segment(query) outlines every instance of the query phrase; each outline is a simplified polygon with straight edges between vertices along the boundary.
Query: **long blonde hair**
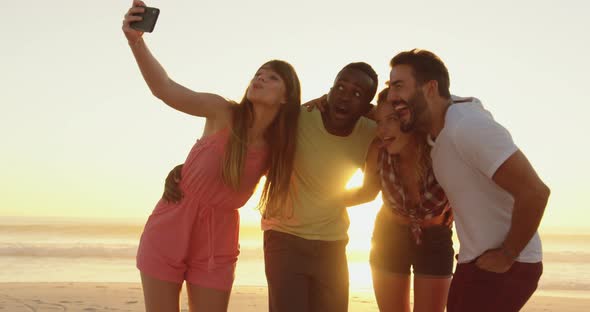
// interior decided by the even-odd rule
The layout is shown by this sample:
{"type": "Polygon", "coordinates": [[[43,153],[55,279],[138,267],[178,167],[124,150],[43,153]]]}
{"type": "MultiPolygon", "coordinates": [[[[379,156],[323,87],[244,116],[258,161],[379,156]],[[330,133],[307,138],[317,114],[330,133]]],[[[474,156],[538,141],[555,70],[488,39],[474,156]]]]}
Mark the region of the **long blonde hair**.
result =
{"type": "MultiPolygon", "coordinates": [[[[267,161],[267,167],[266,180],[258,208],[266,215],[268,207],[272,207],[272,214],[279,213],[284,204],[287,194],[292,172],[296,145],[297,125],[301,101],[301,92],[299,79],[294,69],[289,63],[278,60],[272,60],[262,66],[268,66],[282,78],[286,88],[286,103],[281,104],[278,112],[275,118],[265,131],[264,137],[269,147],[269,155],[267,161]]],[[[224,164],[222,170],[222,176],[225,183],[234,189],[239,188],[244,169],[245,159],[247,152],[248,133],[253,123],[253,104],[244,96],[241,102],[233,107],[233,116],[230,139],[224,157],[224,164]]]]}
{"type": "Polygon", "coordinates": [[[416,159],[415,168],[416,175],[418,176],[418,181],[422,184],[427,183],[428,175],[429,171],[432,166],[431,151],[431,147],[428,143],[427,134],[415,130],[412,134],[416,143],[416,151],[417,155],[416,159]]]}

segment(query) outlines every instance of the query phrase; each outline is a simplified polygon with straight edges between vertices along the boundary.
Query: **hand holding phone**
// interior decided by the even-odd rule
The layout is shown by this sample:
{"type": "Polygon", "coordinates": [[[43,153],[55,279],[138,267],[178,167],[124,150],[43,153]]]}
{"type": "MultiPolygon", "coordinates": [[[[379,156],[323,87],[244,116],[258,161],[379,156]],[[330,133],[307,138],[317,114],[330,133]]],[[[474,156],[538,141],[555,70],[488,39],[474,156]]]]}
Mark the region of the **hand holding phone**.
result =
{"type": "Polygon", "coordinates": [[[122,29],[129,43],[132,44],[138,43],[144,32],[152,32],[159,14],[159,10],[155,8],[148,8],[142,0],[133,0],[132,6],[125,15],[123,21],[122,29]]]}
{"type": "Polygon", "coordinates": [[[139,13],[132,13],[133,16],[141,17],[141,20],[137,21],[130,22],[129,26],[134,29],[143,32],[151,32],[153,31],[159,15],[160,10],[158,8],[143,6],[144,11],[139,13]]]}

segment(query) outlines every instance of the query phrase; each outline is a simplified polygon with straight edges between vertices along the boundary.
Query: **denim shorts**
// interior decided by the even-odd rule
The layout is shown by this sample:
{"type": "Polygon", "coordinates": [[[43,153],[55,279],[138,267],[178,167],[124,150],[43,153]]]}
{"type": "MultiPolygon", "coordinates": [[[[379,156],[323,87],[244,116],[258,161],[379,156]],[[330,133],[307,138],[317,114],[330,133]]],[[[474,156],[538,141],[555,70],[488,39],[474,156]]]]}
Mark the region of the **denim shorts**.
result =
{"type": "Polygon", "coordinates": [[[370,260],[373,269],[394,273],[408,275],[411,273],[410,269],[412,266],[414,275],[421,275],[443,277],[447,277],[452,276],[453,269],[454,253],[452,238],[452,231],[448,226],[444,225],[427,227],[422,229],[421,244],[416,244],[409,226],[400,224],[389,220],[386,223],[384,216],[378,215],[373,233],[370,260]]]}

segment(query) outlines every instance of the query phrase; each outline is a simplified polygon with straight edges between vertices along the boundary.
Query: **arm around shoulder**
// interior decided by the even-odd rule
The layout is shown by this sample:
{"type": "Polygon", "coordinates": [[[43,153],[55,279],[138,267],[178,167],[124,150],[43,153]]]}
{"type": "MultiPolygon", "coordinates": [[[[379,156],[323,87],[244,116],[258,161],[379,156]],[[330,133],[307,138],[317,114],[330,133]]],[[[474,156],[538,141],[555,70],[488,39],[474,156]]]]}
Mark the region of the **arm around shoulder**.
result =
{"type": "Polygon", "coordinates": [[[376,138],[371,144],[368,151],[365,164],[363,185],[359,188],[347,191],[344,196],[344,204],[348,207],[357,205],[374,200],[381,189],[378,168],[378,164],[379,144],[376,138]]]}

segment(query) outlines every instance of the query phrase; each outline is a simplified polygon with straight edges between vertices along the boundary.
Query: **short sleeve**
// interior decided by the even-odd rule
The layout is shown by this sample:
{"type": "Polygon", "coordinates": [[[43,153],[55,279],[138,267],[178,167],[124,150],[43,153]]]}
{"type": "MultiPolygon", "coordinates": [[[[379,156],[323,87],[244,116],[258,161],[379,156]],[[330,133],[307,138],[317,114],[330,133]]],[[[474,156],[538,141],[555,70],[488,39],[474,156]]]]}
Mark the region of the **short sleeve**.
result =
{"type": "Polygon", "coordinates": [[[453,142],[459,154],[467,162],[473,167],[481,172],[487,177],[492,178],[497,169],[513,154],[518,150],[509,132],[492,118],[491,115],[473,116],[467,115],[462,119],[454,130],[453,136],[453,142]]]}

